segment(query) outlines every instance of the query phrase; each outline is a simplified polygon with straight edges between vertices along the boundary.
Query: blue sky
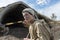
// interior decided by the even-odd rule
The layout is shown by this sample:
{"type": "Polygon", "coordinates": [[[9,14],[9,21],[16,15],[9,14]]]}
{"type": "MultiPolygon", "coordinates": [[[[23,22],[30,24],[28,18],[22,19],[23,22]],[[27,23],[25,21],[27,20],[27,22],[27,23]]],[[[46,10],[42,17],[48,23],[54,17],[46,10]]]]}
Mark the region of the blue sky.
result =
{"type": "Polygon", "coordinates": [[[0,0],[0,7],[7,6],[9,4],[19,1],[23,1],[24,2],[31,7],[43,15],[44,15],[50,18],[53,12],[57,17],[57,20],[60,20],[60,0],[29,0],[31,1],[27,0],[0,0]]]}

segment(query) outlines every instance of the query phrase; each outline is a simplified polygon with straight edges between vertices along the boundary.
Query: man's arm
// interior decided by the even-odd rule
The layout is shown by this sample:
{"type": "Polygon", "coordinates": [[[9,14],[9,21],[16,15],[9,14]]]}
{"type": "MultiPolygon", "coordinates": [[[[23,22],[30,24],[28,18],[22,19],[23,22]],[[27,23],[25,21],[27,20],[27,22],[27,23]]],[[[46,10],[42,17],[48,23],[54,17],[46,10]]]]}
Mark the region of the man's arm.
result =
{"type": "Polygon", "coordinates": [[[42,28],[40,27],[42,27],[42,23],[37,23],[36,26],[36,31],[38,39],[37,37],[38,40],[43,40],[42,32],[42,28]]]}

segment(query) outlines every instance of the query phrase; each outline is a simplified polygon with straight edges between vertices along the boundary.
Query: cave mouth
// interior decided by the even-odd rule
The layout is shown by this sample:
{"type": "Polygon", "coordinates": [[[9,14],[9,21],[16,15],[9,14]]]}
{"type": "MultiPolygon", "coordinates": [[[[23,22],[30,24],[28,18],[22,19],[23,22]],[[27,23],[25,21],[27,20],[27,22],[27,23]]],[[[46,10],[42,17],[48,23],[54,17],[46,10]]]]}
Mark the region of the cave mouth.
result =
{"type": "MultiPolygon", "coordinates": [[[[3,17],[2,15],[2,19],[1,23],[4,24],[12,22],[23,21],[24,19],[22,14],[22,10],[26,8],[27,8],[29,7],[23,4],[17,4],[19,3],[15,4],[13,6],[13,4],[9,6],[6,7],[4,13],[3,17]]],[[[9,34],[14,36],[18,38],[25,38],[27,36],[28,32],[28,28],[24,27],[25,26],[21,23],[14,23],[16,24],[9,25],[5,25],[5,27],[9,27],[10,29],[10,30],[9,34]]]]}
{"type": "MultiPolygon", "coordinates": [[[[13,23],[19,21],[23,21],[24,19],[22,15],[22,10],[28,7],[26,6],[21,4],[17,4],[15,5],[6,7],[7,10],[5,12],[2,18],[2,22],[0,23],[4,24],[8,23],[13,22],[13,23]]],[[[12,26],[12,28],[17,26],[18,27],[24,27],[22,23],[16,23],[12,25],[5,25],[8,26],[12,26]]]]}

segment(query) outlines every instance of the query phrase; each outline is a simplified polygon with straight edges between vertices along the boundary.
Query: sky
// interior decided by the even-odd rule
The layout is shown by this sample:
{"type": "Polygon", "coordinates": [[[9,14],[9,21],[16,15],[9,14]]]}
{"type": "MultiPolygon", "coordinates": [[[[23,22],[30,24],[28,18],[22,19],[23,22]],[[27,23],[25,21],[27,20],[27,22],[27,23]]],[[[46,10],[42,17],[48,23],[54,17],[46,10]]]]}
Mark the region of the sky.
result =
{"type": "Polygon", "coordinates": [[[7,4],[11,4],[15,2],[22,1],[37,11],[41,14],[46,16],[50,18],[51,18],[52,14],[54,13],[57,17],[56,21],[57,20],[60,20],[60,14],[59,16],[60,12],[60,0],[0,0],[0,7],[3,7],[9,5],[7,4]]]}

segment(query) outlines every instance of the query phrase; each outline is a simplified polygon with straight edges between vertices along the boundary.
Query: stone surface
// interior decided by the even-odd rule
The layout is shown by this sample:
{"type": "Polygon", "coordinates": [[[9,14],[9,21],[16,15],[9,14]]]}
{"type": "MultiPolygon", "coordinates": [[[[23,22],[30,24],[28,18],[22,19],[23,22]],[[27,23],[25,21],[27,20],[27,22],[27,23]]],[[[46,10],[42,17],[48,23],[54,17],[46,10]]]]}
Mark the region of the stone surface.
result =
{"type": "Polygon", "coordinates": [[[1,35],[0,40],[23,40],[23,37],[24,39],[27,35],[28,34],[28,30],[25,28],[11,28],[8,34],[9,35],[2,36],[1,35]]]}

